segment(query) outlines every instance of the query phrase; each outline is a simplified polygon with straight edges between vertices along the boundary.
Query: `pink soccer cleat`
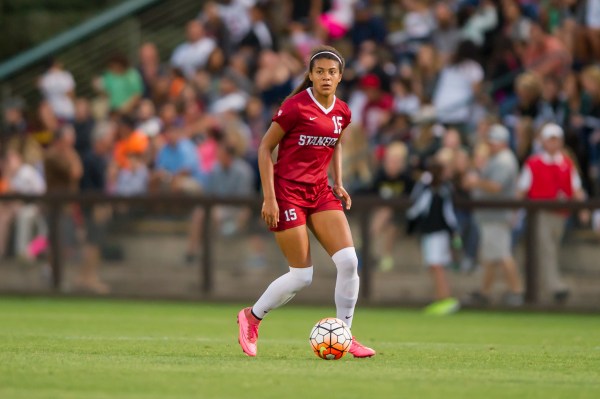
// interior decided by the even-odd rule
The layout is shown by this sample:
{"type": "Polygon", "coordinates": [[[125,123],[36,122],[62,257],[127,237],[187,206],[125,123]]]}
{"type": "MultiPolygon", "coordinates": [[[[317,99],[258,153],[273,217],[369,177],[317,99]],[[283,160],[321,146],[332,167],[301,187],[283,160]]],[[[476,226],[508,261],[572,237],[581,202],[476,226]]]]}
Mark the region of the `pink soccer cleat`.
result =
{"type": "Polygon", "coordinates": [[[249,356],[254,357],[257,355],[257,347],[258,331],[260,320],[257,320],[251,313],[251,308],[249,307],[241,310],[238,314],[237,320],[239,327],[239,334],[238,341],[241,346],[244,353],[249,356]]]}
{"type": "Polygon", "coordinates": [[[356,358],[363,358],[375,356],[376,352],[374,349],[365,346],[361,344],[357,341],[355,337],[353,337],[352,343],[348,353],[350,353],[356,358]]]}

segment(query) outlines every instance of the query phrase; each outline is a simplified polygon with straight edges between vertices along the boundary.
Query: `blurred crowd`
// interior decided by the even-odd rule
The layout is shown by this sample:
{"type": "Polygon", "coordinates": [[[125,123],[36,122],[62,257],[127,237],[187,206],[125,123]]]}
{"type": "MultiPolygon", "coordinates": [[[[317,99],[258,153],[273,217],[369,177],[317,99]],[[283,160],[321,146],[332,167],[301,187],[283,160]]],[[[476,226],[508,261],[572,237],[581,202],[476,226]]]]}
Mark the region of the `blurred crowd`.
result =
{"type": "MultiPolygon", "coordinates": [[[[564,128],[564,152],[573,161],[581,177],[582,186],[589,196],[600,196],[600,0],[377,0],[326,0],[286,1],[283,13],[269,0],[208,0],[182,30],[186,38],[169,53],[160,54],[154,42],[143,42],[137,54],[112,54],[92,83],[98,94],[91,99],[77,96],[77,79],[59,59],[51,59],[38,83],[43,100],[38,104],[26,104],[17,97],[4,103],[0,193],[97,192],[126,196],[157,192],[201,193],[224,196],[250,196],[259,192],[256,154],[259,143],[280,103],[303,78],[309,52],[323,42],[338,47],[347,61],[338,96],[348,102],[354,118],[344,137],[344,182],[351,195],[375,194],[387,199],[407,196],[431,158],[439,159],[447,166],[457,197],[470,197],[473,193],[464,176],[484,169],[489,155],[488,132],[494,124],[508,128],[508,146],[522,167],[527,157],[543,149],[539,133],[548,122],[564,128]]],[[[0,204],[0,258],[6,250],[7,233],[12,220],[24,220],[16,250],[17,256],[31,256],[31,243],[45,231],[39,215],[21,204],[0,204]]],[[[380,210],[373,219],[374,233],[393,230],[394,216],[390,210],[380,210]]],[[[223,225],[231,227],[248,220],[248,215],[223,211],[223,225]]],[[[465,247],[474,263],[477,243],[465,233],[465,247]]],[[[475,228],[469,215],[458,215],[464,232],[475,228]]],[[[197,236],[191,237],[188,258],[198,255],[197,236]]],[[[387,269],[393,266],[389,257],[382,256],[380,268],[387,269]]],[[[193,223],[202,223],[202,212],[194,212],[193,223]]]]}

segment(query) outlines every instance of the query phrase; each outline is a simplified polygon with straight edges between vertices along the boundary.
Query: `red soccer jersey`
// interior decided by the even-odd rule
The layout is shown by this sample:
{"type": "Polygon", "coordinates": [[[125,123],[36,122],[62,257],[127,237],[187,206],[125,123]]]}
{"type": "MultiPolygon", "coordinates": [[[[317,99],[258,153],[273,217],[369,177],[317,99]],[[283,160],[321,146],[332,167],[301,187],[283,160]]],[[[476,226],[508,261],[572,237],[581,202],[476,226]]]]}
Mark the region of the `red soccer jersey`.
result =
{"type": "Polygon", "coordinates": [[[327,109],[317,102],[312,93],[312,89],[308,88],[284,102],[272,120],[280,125],[286,133],[279,144],[278,156],[274,171],[275,177],[300,183],[312,185],[325,184],[328,179],[327,173],[329,164],[341,133],[351,122],[351,112],[346,103],[334,97],[332,105],[327,109]]]}

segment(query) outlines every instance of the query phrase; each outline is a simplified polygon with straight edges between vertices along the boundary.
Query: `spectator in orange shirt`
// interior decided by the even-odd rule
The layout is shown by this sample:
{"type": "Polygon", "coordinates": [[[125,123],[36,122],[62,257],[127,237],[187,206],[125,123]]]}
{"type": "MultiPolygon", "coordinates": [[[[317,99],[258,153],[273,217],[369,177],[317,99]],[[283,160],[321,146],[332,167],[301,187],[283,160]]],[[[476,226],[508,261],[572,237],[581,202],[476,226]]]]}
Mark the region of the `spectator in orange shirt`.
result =
{"type": "Polygon", "coordinates": [[[170,72],[170,81],[168,91],[168,96],[169,100],[176,100],[181,96],[182,92],[186,85],[185,75],[184,77],[182,70],[178,68],[172,68],[170,72]]]}
{"type": "Polygon", "coordinates": [[[117,139],[114,147],[112,161],[109,166],[107,176],[109,191],[113,191],[119,170],[124,169],[128,169],[130,166],[129,154],[142,154],[142,159],[146,160],[149,147],[149,141],[147,136],[139,130],[135,130],[135,120],[129,116],[123,115],[118,118],[116,132],[117,139]]]}
{"type": "Polygon", "coordinates": [[[135,129],[136,124],[134,119],[128,116],[123,115],[118,119],[117,140],[114,150],[113,158],[119,168],[125,168],[129,167],[128,155],[133,153],[140,154],[145,154],[148,147],[148,137],[140,131],[135,129]]]}

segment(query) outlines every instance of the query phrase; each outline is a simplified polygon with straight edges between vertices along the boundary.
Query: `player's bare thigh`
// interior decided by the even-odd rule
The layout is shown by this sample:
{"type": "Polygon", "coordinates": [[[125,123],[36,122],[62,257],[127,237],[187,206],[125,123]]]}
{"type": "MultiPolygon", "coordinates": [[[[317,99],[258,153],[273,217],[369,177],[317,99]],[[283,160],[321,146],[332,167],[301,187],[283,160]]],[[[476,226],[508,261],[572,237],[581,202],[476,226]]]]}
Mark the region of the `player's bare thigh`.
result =
{"type": "Polygon", "coordinates": [[[310,254],[310,244],[307,227],[306,225],[302,225],[285,230],[276,232],[275,233],[275,238],[283,254],[288,262],[289,266],[297,268],[302,268],[311,266],[312,262],[310,254]]]}
{"type": "Polygon", "coordinates": [[[308,225],[327,253],[331,256],[341,249],[354,246],[350,228],[346,216],[343,211],[337,210],[327,210],[308,215],[308,225]]]}

